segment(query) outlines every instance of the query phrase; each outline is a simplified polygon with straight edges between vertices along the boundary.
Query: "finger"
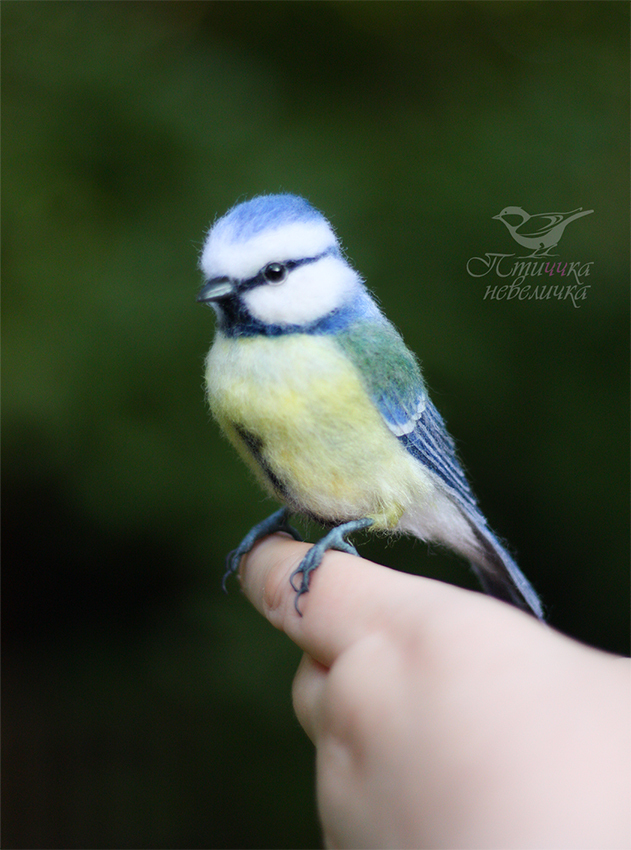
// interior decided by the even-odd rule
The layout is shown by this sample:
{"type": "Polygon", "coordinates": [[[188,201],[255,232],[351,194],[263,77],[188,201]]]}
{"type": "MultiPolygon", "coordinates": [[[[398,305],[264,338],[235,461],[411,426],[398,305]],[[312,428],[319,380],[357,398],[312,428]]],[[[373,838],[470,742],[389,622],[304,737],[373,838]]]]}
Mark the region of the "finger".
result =
{"type": "Polygon", "coordinates": [[[282,630],[307,653],[326,667],[330,667],[340,653],[365,635],[400,618],[405,610],[414,605],[413,617],[435,612],[436,598],[447,593],[466,592],[430,579],[399,573],[356,556],[328,550],[317,570],[312,574],[309,591],[300,600],[301,617],[296,613],[295,594],[288,579],[309,550],[309,544],[297,542],[274,534],[257,544],[242,563],[241,574],[242,588],[252,603],[276,627],[282,630]]]}
{"type": "Polygon", "coordinates": [[[306,653],[304,653],[294,678],[292,690],[293,707],[298,720],[310,739],[315,744],[318,731],[321,727],[321,709],[328,669],[315,660],[306,653]]]}

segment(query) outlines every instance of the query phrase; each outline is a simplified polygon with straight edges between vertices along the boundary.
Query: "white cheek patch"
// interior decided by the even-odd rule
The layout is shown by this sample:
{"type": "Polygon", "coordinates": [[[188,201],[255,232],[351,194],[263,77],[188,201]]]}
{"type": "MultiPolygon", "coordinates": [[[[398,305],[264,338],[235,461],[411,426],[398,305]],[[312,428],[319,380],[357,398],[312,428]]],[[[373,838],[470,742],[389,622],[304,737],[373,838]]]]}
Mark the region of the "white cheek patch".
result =
{"type": "Polygon", "coordinates": [[[326,256],[317,261],[300,266],[289,273],[285,281],[277,285],[263,284],[245,293],[243,299],[250,312],[254,317],[267,324],[285,325],[294,324],[301,325],[310,323],[323,317],[342,304],[358,285],[359,279],[355,271],[338,257],[326,256]]]}
{"type": "Polygon", "coordinates": [[[332,229],[324,218],[306,222],[296,222],[282,226],[275,230],[266,230],[244,242],[233,241],[234,237],[231,227],[220,220],[210,231],[206,240],[200,260],[200,267],[207,280],[217,277],[227,276],[231,278],[243,280],[253,277],[268,263],[316,256],[338,243],[332,229]]]}

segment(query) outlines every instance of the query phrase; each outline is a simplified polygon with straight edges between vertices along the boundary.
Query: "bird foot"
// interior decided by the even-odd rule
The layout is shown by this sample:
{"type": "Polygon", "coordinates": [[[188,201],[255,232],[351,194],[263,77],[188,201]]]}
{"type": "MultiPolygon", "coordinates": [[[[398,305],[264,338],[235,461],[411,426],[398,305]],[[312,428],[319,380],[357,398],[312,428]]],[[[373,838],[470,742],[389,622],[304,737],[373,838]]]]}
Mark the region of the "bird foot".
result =
{"type": "Polygon", "coordinates": [[[282,508],[264,520],[253,527],[243,539],[237,548],[231,551],[226,558],[226,569],[222,581],[222,589],[227,592],[226,583],[228,578],[237,571],[242,556],[250,552],[256,542],[264,537],[279,531],[283,531],[291,535],[295,540],[302,541],[302,535],[288,523],[290,513],[287,508],[282,508]]]}
{"type": "Polygon", "coordinates": [[[363,518],[344,523],[332,529],[311,548],[296,570],[290,575],[290,583],[296,594],[294,605],[298,614],[302,616],[298,603],[301,596],[309,591],[310,575],[320,564],[327,550],[334,549],[358,556],[357,549],[344,538],[349,534],[373,525],[374,520],[369,518],[363,518]],[[301,576],[300,582],[297,587],[295,580],[296,576],[301,576]]]}

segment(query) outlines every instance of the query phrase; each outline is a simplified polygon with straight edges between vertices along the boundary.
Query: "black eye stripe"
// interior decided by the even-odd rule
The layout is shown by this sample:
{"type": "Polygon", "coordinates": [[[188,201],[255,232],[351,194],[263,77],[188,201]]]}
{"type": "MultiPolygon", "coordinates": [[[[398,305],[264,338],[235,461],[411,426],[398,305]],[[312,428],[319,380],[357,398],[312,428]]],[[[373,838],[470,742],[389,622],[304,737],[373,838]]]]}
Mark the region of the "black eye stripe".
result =
{"type": "Polygon", "coordinates": [[[298,260],[287,260],[268,263],[257,276],[258,279],[262,274],[265,278],[265,272],[274,266],[282,267],[287,273],[298,267],[305,265],[310,264],[319,260],[323,257],[331,253],[330,249],[312,257],[303,258],[298,260]]]}
{"type": "Polygon", "coordinates": [[[332,247],[315,256],[294,260],[273,261],[267,264],[254,277],[241,281],[238,286],[238,291],[243,292],[249,290],[261,285],[267,285],[277,283],[281,283],[286,277],[288,273],[301,266],[310,264],[319,260],[328,255],[340,255],[340,250],[335,246],[332,247]],[[285,277],[276,281],[270,281],[264,274],[271,266],[278,266],[283,268],[286,272],[285,277]]]}

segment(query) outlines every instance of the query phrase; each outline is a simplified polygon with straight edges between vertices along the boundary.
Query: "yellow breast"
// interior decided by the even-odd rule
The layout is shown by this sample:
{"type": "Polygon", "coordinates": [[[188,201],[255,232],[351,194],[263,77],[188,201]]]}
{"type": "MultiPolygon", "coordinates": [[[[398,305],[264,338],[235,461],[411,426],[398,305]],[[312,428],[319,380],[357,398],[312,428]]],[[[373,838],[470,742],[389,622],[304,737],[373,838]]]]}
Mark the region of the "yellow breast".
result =
{"type": "Polygon", "coordinates": [[[298,334],[276,337],[227,338],[218,334],[206,361],[206,383],[210,406],[221,427],[244,456],[252,458],[252,443],[256,443],[256,467],[263,482],[293,510],[306,512],[323,519],[338,522],[365,516],[373,517],[376,528],[393,528],[412,501],[418,502],[419,493],[433,490],[432,482],[389,430],[366,391],[357,371],[330,337],[298,334]],[[252,438],[249,449],[242,440],[245,433],[252,438]]]}

